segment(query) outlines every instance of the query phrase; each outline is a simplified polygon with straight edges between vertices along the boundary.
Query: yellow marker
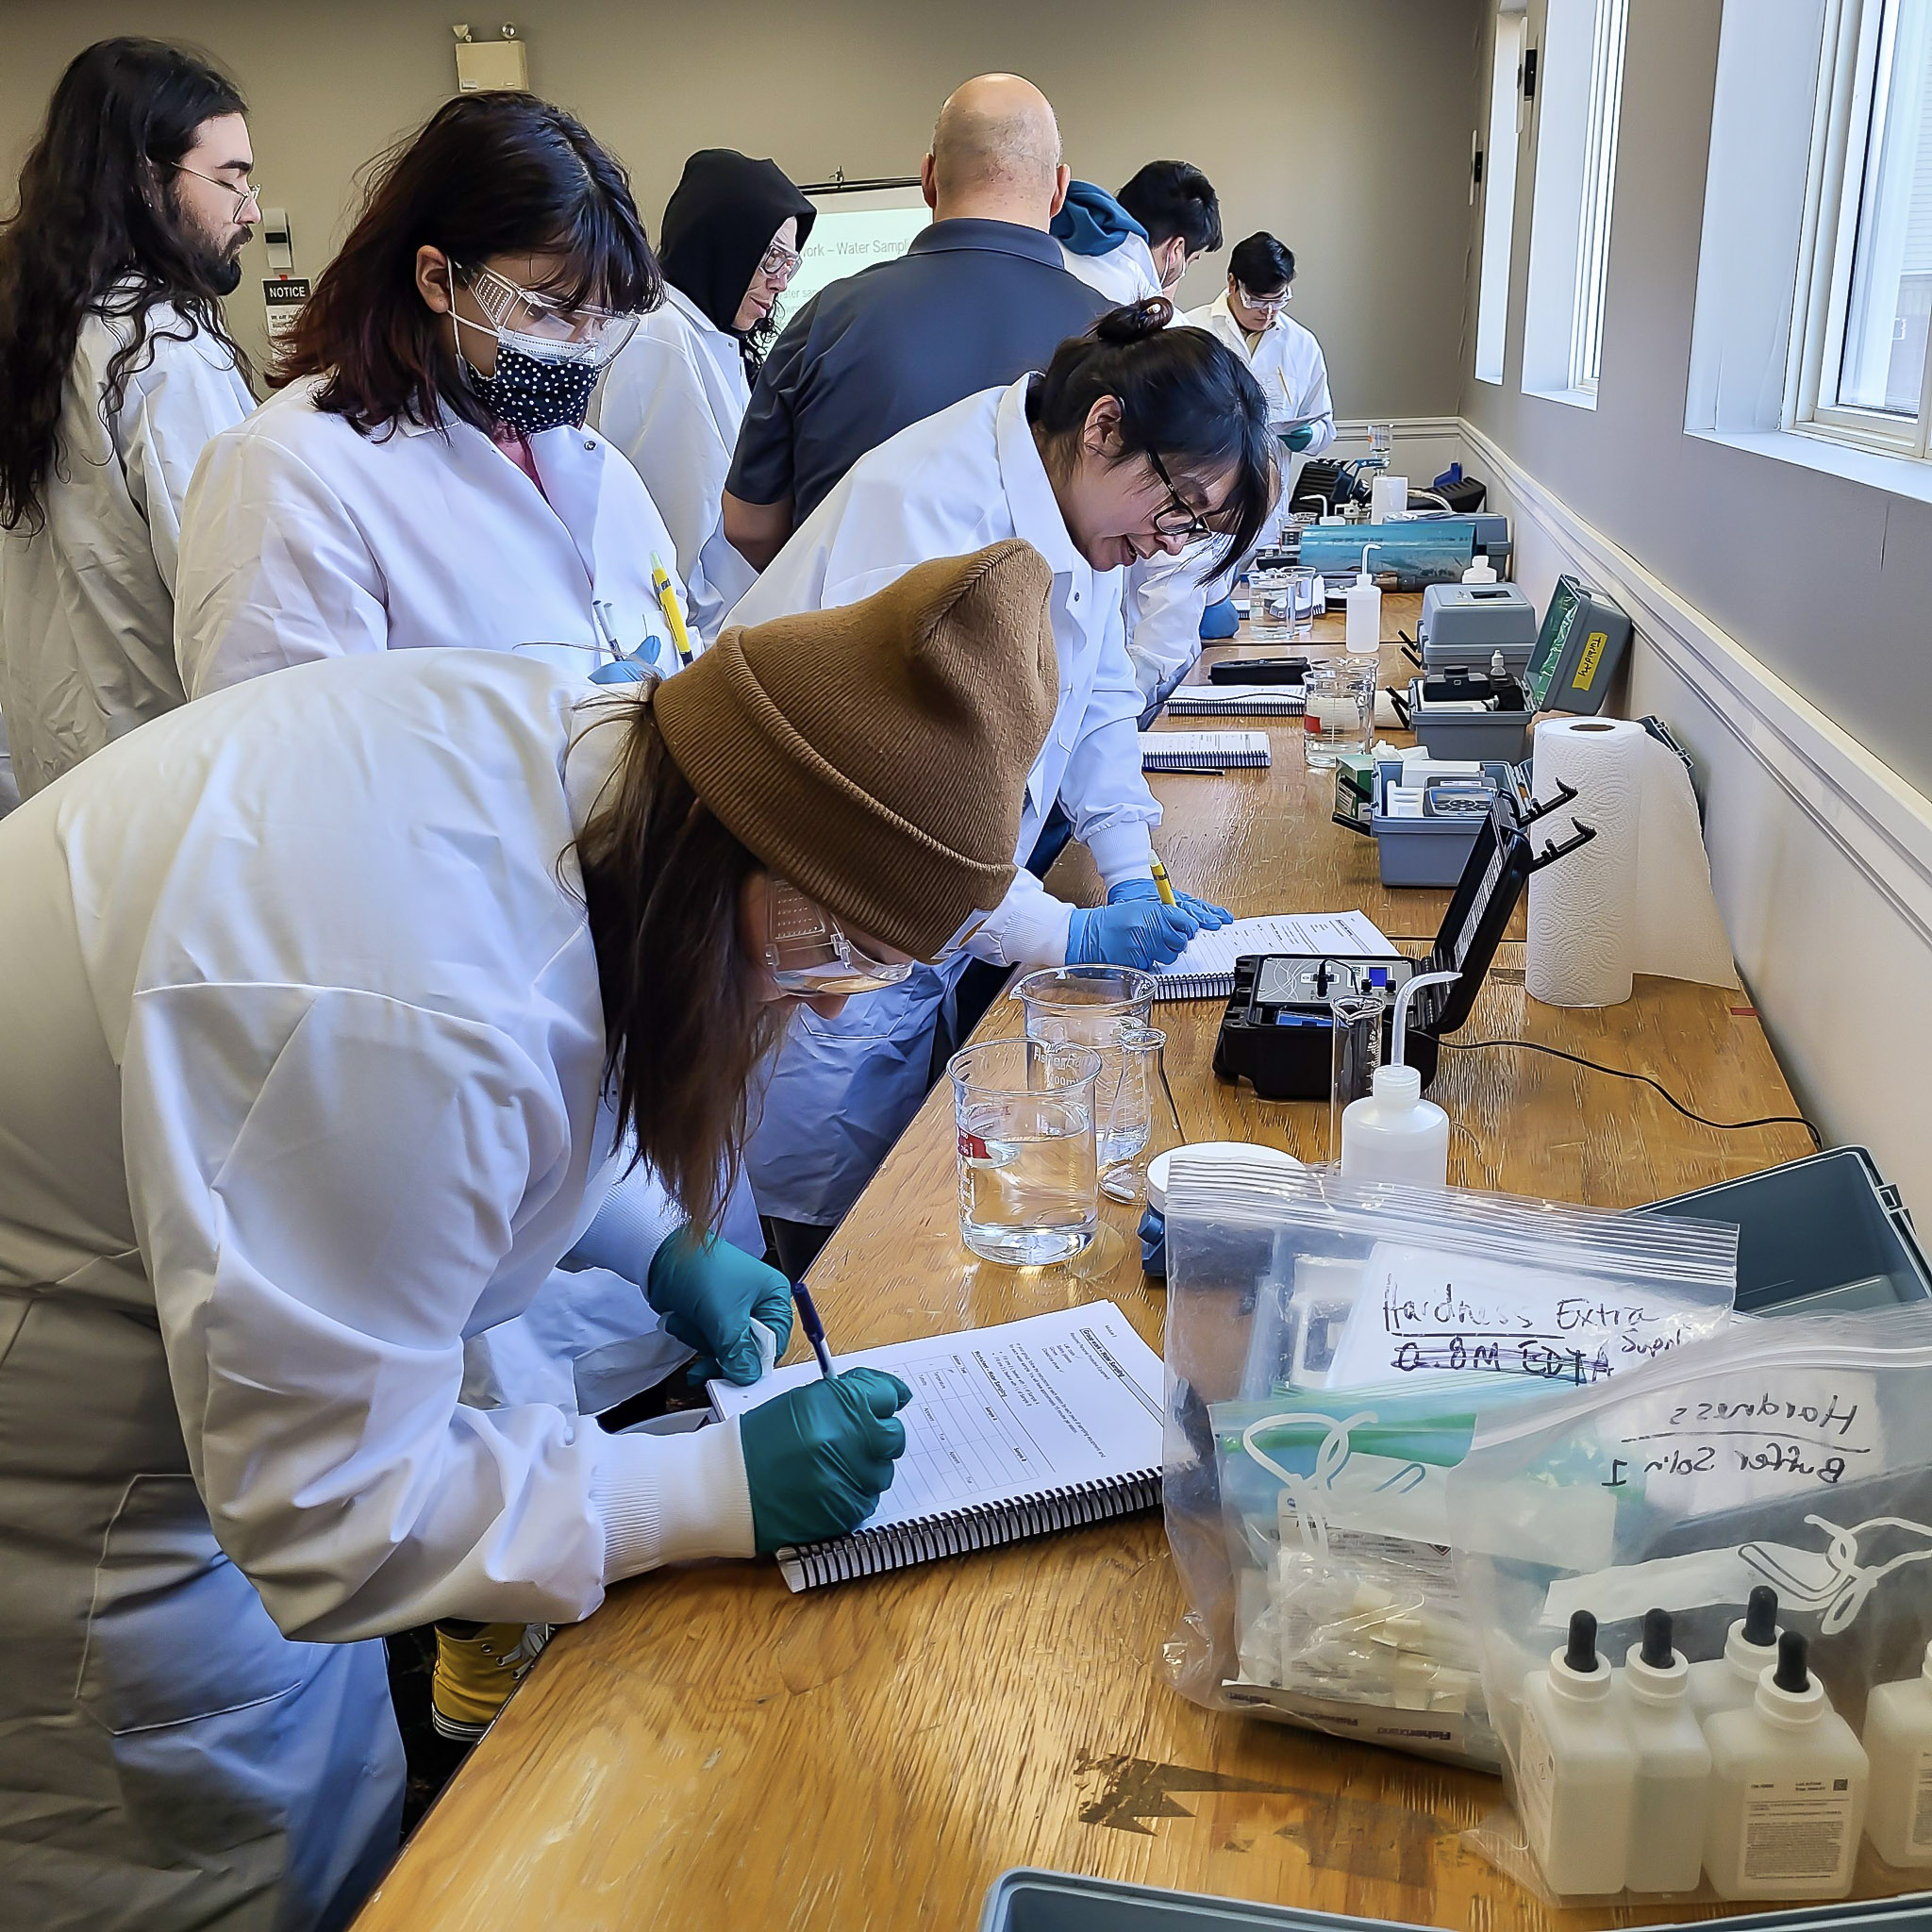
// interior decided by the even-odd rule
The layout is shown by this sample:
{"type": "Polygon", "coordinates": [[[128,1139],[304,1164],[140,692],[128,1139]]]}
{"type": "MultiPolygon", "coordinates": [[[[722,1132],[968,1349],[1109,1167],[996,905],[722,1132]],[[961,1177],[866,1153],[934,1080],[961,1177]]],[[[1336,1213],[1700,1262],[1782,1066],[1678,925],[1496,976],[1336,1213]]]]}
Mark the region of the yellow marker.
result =
{"type": "Polygon", "coordinates": [[[691,650],[674,586],[660,558],[654,553],[652,558],[652,575],[654,588],[666,619],[678,658],[683,665],[689,666],[692,660],[691,650]]]}
{"type": "Polygon", "coordinates": [[[1174,908],[1177,903],[1163,864],[1156,856],[1151,862],[1152,874],[1162,904],[1174,908]]]}

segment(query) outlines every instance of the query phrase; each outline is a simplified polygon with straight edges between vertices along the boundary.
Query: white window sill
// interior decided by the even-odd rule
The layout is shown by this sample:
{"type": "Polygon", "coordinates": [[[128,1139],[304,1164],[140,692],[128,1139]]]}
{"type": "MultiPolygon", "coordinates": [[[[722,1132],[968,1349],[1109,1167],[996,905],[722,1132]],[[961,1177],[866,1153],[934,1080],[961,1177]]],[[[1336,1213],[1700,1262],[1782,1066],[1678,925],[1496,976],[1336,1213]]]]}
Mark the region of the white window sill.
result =
{"type": "Polygon", "coordinates": [[[1728,432],[1693,428],[1686,432],[1702,440],[1853,480],[1873,488],[1932,504],[1932,463],[1905,456],[1884,454],[1843,442],[1786,431],[1728,432]]]}
{"type": "Polygon", "coordinates": [[[1525,385],[1524,392],[1526,396],[1554,402],[1579,408],[1594,411],[1597,407],[1596,392],[1575,389],[1542,389],[1525,385]]]}

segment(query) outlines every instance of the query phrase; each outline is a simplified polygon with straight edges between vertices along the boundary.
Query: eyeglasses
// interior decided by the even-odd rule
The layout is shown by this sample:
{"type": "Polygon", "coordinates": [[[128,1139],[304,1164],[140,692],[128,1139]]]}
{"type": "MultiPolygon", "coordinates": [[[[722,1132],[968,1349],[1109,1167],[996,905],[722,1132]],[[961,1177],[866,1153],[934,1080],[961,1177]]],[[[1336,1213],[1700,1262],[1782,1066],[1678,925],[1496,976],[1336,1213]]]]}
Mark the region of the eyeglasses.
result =
{"type": "Polygon", "coordinates": [[[491,325],[501,332],[527,336],[551,345],[565,359],[602,365],[614,358],[635,330],[639,317],[588,304],[570,307],[519,285],[491,268],[470,270],[453,262],[451,267],[471,291],[491,325]]]}
{"type": "Polygon", "coordinates": [[[759,264],[758,273],[767,279],[782,286],[789,283],[801,265],[802,254],[787,249],[774,242],[766,251],[759,264]]]}
{"type": "Polygon", "coordinates": [[[779,991],[800,997],[843,996],[879,990],[903,982],[911,974],[913,962],[880,960],[852,940],[825,908],[781,878],[768,874],[766,964],[779,991]]]}
{"type": "Polygon", "coordinates": [[[176,162],[174,166],[175,172],[189,175],[233,193],[237,197],[233,219],[239,222],[244,210],[253,203],[258,215],[260,210],[261,185],[253,183],[242,187],[176,162]]]}
{"type": "Polygon", "coordinates": [[[1170,537],[1181,537],[1191,541],[1212,535],[1211,527],[1182,497],[1158,454],[1150,448],[1145,454],[1156,475],[1168,491],[1171,500],[1170,504],[1153,514],[1152,526],[1158,534],[1170,537]]]}
{"type": "Polygon", "coordinates": [[[1235,286],[1238,298],[1245,308],[1272,314],[1279,313],[1291,299],[1291,289],[1285,286],[1279,291],[1269,294],[1256,294],[1237,282],[1235,286]]]}

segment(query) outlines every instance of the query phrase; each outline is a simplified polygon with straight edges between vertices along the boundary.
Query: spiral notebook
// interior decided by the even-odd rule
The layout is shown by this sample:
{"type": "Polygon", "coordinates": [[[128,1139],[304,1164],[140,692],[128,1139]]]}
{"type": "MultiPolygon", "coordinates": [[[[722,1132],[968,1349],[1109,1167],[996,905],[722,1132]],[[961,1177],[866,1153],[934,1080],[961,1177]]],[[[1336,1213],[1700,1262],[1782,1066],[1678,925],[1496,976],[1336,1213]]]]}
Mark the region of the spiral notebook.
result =
{"type": "Polygon", "coordinates": [[[1207,731],[1141,733],[1140,740],[1142,772],[1220,771],[1232,768],[1265,767],[1271,764],[1271,750],[1266,735],[1260,732],[1207,731]]]}
{"type": "MultiPolygon", "coordinates": [[[[1163,1365],[1113,1303],[1102,1301],[1003,1324],[839,1356],[835,1367],[873,1366],[891,1372],[913,1388],[913,1399],[900,1413],[908,1441],[875,1515],[850,1536],[776,1553],[782,1574],[794,1592],[1147,1509],[1160,1500],[1163,1365]]],[[[708,1385],[714,1409],[726,1420],[820,1375],[809,1359],[744,1388],[720,1382],[708,1385]]]]}
{"type": "Polygon", "coordinates": [[[1170,717],[1210,716],[1302,717],[1306,707],[1302,687],[1278,684],[1206,684],[1178,686],[1169,696],[1165,708],[1170,717]]]}
{"type": "Polygon", "coordinates": [[[1227,997],[1233,992],[1236,962],[1241,956],[1273,953],[1308,956],[1395,958],[1396,948],[1358,909],[1343,912],[1263,916],[1236,920],[1226,926],[1200,931],[1174,961],[1157,969],[1156,1001],[1227,997]]]}

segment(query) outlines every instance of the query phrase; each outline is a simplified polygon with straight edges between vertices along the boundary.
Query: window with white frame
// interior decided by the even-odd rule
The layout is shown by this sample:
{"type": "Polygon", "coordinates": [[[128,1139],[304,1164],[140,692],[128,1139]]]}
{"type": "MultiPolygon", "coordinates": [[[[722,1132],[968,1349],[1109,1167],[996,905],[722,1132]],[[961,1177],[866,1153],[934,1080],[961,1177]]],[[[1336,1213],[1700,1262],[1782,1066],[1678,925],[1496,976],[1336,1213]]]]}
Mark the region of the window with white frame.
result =
{"type": "Polygon", "coordinates": [[[1483,204],[1474,367],[1477,379],[1499,384],[1504,377],[1517,165],[1522,64],[1525,40],[1525,19],[1522,11],[1499,10],[1495,25],[1489,125],[1483,169],[1483,204]]]}
{"type": "Polygon", "coordinates": [[[1535,200],[1524,320],[1524,390],[1593,408],[1600,371],[1629,0],[1549,0],[1544,27],[1538,122],[1535,200]]]}
{"type": "Polygon", "coordinates": [[[1837,0],[1827,14],[1813,163],[1808,279],[1802,283],[1793,340],[1800,347],[1787,408],[1790,426],[1887,452],[1920,458],[1928,456],[1928,348],[1932,317],[1932,0],[1837,0]]]}

